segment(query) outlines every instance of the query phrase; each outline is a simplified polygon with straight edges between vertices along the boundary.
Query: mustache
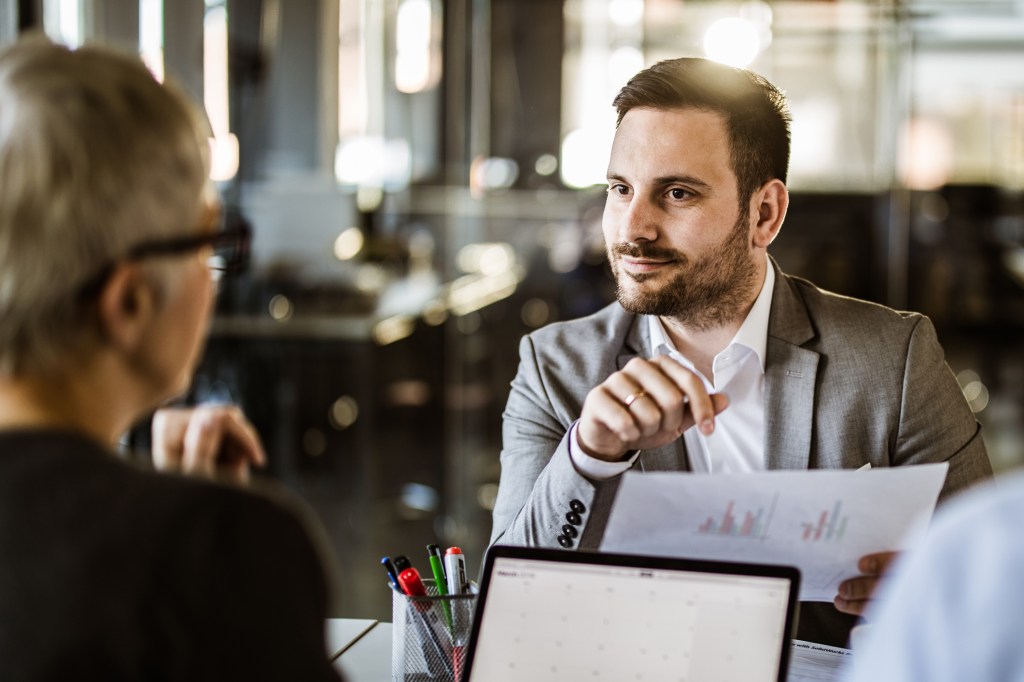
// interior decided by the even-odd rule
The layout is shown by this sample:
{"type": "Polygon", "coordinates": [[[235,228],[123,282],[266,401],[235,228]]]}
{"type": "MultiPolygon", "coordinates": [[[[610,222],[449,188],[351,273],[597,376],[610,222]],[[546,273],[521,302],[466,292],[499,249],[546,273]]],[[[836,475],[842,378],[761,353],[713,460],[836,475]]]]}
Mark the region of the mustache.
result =
{"type": "Polygon", "coordinates": [[[621,242],[612,245],[609,251],[618,256],[624,256],[632,258],[642,258],[660,260],[667,260],[686,261],[685,255],[675,250],[651,245],[621,242]]]}

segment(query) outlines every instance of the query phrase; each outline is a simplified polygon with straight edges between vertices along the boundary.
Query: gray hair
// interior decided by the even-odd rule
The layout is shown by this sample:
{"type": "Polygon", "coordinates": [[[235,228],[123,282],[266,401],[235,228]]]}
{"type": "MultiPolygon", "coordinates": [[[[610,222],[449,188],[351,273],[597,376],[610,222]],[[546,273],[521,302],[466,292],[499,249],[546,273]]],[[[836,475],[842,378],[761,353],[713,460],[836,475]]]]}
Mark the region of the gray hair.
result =
{"type": "Polygon", "coordinates": [[[205,119],[179,89],[158,83],[138,58],[99,47],[84,47],[73,51],[40,38],[29,38],[0,52],[0,347],[0,376],[16,376],[27,371],[44,372],[57,368],[65,351],[98,338],[93,303],[81,294],[84,287],[141,241],[183,235],[196,228],[208,184],[209,154],[205,119]]]}

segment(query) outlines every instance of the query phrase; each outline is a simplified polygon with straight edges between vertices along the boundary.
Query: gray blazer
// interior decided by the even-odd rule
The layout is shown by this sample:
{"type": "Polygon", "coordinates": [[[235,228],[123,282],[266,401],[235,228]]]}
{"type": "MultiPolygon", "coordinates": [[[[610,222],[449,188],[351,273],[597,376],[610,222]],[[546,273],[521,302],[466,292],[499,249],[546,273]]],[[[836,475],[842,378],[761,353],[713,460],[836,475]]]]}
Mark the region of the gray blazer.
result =
{"type": "MultiPolygon", "coordinates": [[[[949,469],[942,498],[992,474],[979,426],[945,360],[932,323],[925,317],[826,292],[804,280],[784,275],[772,260],[776,275],[768,332],[765,386],[765,456],[768,469],[823,469],[896,466],[948,461],[949,469]]],[[[492,543],[556,547],[568,519],[576,522],[575,548],[598,549],[619,479],[593,482],[575,471],[568,454],[567,437],[588,392],[637,355],[651,352],[647,323],[615,303],[586,318],[549,325],[521,339],[521,359],[503,417],[500,485],[493,515],[492,543]]],[[[690,468],[682,438],[664,447],[642,452],[633,468],[643,471],[684,471],[690,468]]]]}
{"type": "MultiPolygon", "coordinates": [[[[843,469],[948,462],[949,469],[940,499],[992,474],[980,428],[945,360],[929,318],[826,292],[805,281],[783,274],[773,260],[776,276],[769,321],[765,384],[765,457],[769,469],[843,469]]],[[[566,442],[570,425],[578,419],[588,392],[651,346],[646,322],[614,303],[587,317],[549,326],[523,338],[519,346],[520,361],[505,410],[503,428],[502,471],[495,508],[491,544],[598,549],[620,478],[594,482],[573,469],[566,442]]],[[[856,619],[825,602],[802,604],[797,638],[845,647],[856,619]]],[[[658,449],[641,453],[633,468],[642,471],[689,471],[683,438],[658,449]]]]}

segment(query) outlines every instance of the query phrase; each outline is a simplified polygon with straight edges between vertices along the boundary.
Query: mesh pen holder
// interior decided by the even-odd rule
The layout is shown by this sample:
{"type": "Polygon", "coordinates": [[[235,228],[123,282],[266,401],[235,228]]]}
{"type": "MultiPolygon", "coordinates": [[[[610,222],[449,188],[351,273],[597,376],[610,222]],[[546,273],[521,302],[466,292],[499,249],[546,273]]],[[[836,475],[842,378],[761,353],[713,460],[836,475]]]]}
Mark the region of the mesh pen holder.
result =
{"type": "Polygon", "coordinates": [[[470,583],[470,593],[439,596],[434,580],[422,579],[428,597],[410,597],[393,590],[392,682],[412,682],[427,681],[458,682],[461,677],[466,644],[470,633],[477,595],[477,585],[470,583]]]}

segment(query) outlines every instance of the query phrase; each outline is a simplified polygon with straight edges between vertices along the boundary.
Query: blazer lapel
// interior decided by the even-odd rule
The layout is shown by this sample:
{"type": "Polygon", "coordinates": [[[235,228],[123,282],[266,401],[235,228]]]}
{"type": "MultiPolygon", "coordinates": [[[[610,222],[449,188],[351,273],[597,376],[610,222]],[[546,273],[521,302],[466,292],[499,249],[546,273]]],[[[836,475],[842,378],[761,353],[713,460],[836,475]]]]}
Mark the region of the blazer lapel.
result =
{"type": "Polygon", "coordinates": [[[776,281],[769,324],[765,380],[765,459],[767,469],[807,469],[810,461],[815,401],[816,374],[820,355],[801,346],[816,335],[804,303],[772,259],[771,264],[776,270],[776,281]]]}
{"type": "MultiPolygon", "coordinates": [[[[682,437],[660,448],[642,451],[637,462],[636,468],[641,471],[689,471],[687,451],[682,437]]],[[[632,358],[639,356],[649,357],[652,353],[649,331],[649,319],[643,315],[636,315],[632,327],[626,337],[626,342],[621,354],[617,357],[617,367],[620,371],[632,358]]]]}

